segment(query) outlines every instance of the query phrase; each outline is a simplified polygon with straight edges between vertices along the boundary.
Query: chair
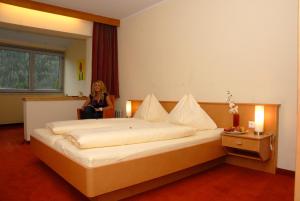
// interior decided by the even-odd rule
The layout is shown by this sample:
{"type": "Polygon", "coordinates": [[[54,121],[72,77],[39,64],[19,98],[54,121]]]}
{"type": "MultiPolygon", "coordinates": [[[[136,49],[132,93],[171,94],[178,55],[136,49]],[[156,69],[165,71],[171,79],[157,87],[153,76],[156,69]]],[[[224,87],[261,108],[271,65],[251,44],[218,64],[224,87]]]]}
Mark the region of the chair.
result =
{"type": "MultiPolygon", "coordinates": [[[[109,95],[110,101],[111,99],[112,107],[112,108],[104,110],[103,113],[103,118],[115,118],[115,96],[113,95],[109,95]]],[[[84,112],[81,108],[77,108],[77,117],[78,119],[82,119],[83,113],[84,112]]]]}

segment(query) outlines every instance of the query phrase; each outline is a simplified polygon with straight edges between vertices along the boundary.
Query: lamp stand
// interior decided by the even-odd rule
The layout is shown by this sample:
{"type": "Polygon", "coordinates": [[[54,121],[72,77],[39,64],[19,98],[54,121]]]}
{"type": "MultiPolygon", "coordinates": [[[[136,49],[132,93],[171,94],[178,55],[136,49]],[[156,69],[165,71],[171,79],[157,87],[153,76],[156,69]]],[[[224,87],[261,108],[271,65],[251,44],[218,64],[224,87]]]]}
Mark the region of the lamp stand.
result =
{"type": "Polygon", "coordinates": [[[261,131],[262,132],[254,131],[254,135],[263,135],[263,132],[261,131]]]}

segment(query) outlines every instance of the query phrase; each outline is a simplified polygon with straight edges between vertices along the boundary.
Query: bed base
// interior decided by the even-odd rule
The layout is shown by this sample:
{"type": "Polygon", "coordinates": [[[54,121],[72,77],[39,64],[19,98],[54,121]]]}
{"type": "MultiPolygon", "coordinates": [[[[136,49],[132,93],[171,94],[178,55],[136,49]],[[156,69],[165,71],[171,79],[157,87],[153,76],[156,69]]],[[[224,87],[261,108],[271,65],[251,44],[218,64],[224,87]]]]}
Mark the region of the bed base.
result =
{"type": "Polygon", "coordinates": [[[85,167],[72,160],[33,137],[32,136],[31,145],[33,153],[82,193],[92,200],[116,200],[130,196],[159,186],[166,184],[190,175],[205,168],[212,166],[215,162],[220,164],[220,160],[209,163],[207,162],[224,157],[225,153],[221,145],[221,140],[217,140],[198,145],[149,156],[122,162],[93,168],[85,167]],[[204,164],[202,168],[194,167],[200,164],[204,164]],[[181,173],[180,171],[187,169],[181,173]]]}
{"type": "Polygon", "coordinates": [[[191,176],[209,169],[221,164],[225,163],[225,157],[222,157],[215,159],[196,166],[179,171],[168,175],[164,176],[148,181],[138,184],[121,189],[91,198],[89,199],[92,201],[115,201],[133,196],[153,189],[166,185],[184,178],[191,176]]]}

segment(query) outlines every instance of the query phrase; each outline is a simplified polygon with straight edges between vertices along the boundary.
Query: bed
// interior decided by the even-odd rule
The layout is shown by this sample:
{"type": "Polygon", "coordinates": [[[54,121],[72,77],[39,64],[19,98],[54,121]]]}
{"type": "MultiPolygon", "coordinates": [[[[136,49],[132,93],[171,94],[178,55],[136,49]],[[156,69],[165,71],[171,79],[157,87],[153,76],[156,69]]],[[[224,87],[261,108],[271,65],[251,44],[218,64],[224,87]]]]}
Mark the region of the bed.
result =
{"type": "MultiPolygon", "coordinates": [[[[71,150],[63,147],[68,147],[68,142],[58,136],[53,136],[58,139],[48,138],[52,134],[46,129],[42,129],[32,136],[31,146],[34,153],[44,162],[82,193],[92,200],[117,200],[169,183],[182,178],[224,162],[225,153],[221,145],[220,135],[221,130],[208,131],[211,135],[207,134],[209,137],[203,141],[197,143],[198,137],[204,133],[198,133],[195,135],[187,137],[181,143],[179,139],[170,140],[172,145],[168,144],[161,150],[155,148],[158,142],[150,142],[150,146],[146,149],[135,155],[127,155],[123,158],[107,159],[103,162],[94,160],[85,163],[79,159],[70,155],[71,150]],[[153,152],[148,152],[152,149],[153,152]]],[[[221,111],[226,107],[224,104],[213,104],[209,103],[206,108],[211,117],[216,121],[218,127],[224,127],[229,118],[225,115],[220,118],[221,111]]],[[[177,103],[175,102],[166,102],[163,106],[168,110],[177,103]]],[[[132,101],[133,113],[142,101],[132,101]]],[[[139,145],[134,145],[130,147],[134,149],[139,145]]],[[[121,154],[123,150],[119,150],[121,154]]]]}

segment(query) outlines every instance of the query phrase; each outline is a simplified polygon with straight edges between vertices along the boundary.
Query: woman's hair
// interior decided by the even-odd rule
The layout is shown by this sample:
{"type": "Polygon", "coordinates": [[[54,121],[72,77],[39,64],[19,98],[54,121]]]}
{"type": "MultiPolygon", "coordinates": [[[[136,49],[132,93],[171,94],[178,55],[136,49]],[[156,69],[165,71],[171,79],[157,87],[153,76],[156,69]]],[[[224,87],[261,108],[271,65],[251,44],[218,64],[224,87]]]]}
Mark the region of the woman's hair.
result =
{"type": "Polygon", "coordinates": [[[100,98],[103,99],[104,97],[104,93],[105,93],[107,92],[105,84],[102,82],[104,81],[98,80],[94,82],[93,82],[91,91],[91,95],[94,97],[96,95],[95,92],[95,85],[98,84],[100,85],[100,98]]]}

